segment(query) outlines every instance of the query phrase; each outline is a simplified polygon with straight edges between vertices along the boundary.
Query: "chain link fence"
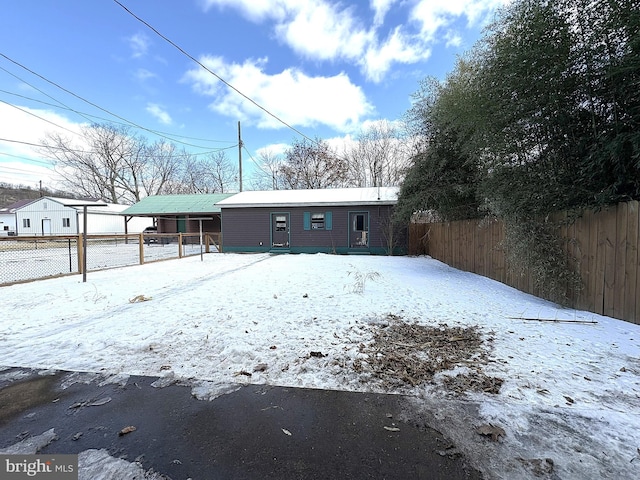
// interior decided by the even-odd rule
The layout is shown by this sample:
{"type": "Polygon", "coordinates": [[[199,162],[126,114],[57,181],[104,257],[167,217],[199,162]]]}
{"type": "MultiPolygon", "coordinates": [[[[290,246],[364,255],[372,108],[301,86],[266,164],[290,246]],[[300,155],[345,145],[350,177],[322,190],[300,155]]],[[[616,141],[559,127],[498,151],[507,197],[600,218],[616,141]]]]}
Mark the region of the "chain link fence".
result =
{"type": "MultiPolygon", "coordinates": [[[[200,234],[159,234],[107,235],[87,235],[86,264],[88,272],[104,269],[128,266],[221,251],[220,234],[204,234],[200,244],[200,234]]],[[[0,237],[0,285],[82,273],[84,249],[82,243],[82,236],[40,236],[38,237],[0,237]]]]}

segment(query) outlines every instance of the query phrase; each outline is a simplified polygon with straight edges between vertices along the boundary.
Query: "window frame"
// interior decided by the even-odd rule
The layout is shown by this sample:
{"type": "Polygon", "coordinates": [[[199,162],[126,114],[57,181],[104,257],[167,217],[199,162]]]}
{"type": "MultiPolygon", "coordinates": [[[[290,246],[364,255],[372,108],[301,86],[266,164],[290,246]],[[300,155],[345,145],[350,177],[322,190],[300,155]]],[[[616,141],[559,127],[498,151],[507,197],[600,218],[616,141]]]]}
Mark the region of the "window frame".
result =
{"type": "Polygon", "coordinates": [[[311,230],[324,230],[325,228],[325,213],[323,212],[319,212],[313,213],[312,211],[311,216],[311,230]]]}
{"type": "Polygon", "coordinates": [[[320,211],[304,211],[303,214],[303,229],[306,231],[332,231],[332,211],[318,212],[320,211]],[[322,216],[322,222],[318,219],[314,224],[314,216],[321,216],[322,216]],[[322,226],[318,225],[322,223],[322,226]]]}

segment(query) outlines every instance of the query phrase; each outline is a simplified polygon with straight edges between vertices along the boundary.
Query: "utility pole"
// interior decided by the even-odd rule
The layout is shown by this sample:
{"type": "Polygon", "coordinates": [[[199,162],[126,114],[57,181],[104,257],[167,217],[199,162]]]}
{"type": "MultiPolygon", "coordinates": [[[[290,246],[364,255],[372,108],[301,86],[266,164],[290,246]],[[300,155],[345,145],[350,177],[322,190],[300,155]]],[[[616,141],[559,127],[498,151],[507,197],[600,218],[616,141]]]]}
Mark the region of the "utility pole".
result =
{"type": "Polygon", "coordinates": [[[239,190],[241,193],[243,189],[242,180],[242,147],[243,145],[241,137],[241,125],[239,120],[238,122],[238,143],[239,165],[239,190]]]}

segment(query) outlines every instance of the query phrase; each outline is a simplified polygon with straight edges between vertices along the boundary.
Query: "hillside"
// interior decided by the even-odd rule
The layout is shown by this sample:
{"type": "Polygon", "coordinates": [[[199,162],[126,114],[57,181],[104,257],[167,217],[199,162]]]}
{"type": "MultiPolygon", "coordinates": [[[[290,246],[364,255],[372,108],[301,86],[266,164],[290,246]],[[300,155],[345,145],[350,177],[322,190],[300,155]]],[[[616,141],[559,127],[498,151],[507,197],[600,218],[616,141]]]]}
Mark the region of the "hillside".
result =
{"type": "Polygon", "coordinates": [[[69,193],[56,190],[56,191],[46,189],[40,190],[22,186],[11,185],[6,183],[0,183],[0,208],[10,205],[20,200],[29,199],[36,199],[42,196],[53,196],[67,198],[74,198],[74,195],[69,194],[69,193]]]}

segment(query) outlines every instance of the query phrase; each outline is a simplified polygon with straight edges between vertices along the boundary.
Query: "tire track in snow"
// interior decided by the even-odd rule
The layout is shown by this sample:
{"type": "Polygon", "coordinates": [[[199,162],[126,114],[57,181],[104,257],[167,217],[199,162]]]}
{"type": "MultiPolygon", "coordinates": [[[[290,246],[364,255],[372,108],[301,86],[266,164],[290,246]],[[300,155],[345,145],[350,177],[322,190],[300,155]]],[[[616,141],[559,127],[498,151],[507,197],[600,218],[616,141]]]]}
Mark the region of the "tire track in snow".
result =
{"type": "MultiPolygon", "coordinates": [[[[95,314],[88,314],[77,321],[61,326],[56,327],[38,332],[38,338],[47,339],[48,343],[52,341],[57,337],[64,336],[67,332],[75,330],[82,327],[89,327],[115,316],[122,314],[139,306],[137,302],[131,303],[128,302],[95,314]]],[[[267,254],[251,262],[238,267],[223,271],[219,271],[211,272],[196,278],[194,283],[193,278],[187,282],[185,281],[173,284],[168,288],[163,289],[161,293],[152,295],[154,300],[161,300],[170,296],[175,295],[184,290],[185,285],[194,286],[202,285],[213,278],[218,279],[240,271],[246,270],[257,264],[272,258],[273,257],[267,254]]]]}

